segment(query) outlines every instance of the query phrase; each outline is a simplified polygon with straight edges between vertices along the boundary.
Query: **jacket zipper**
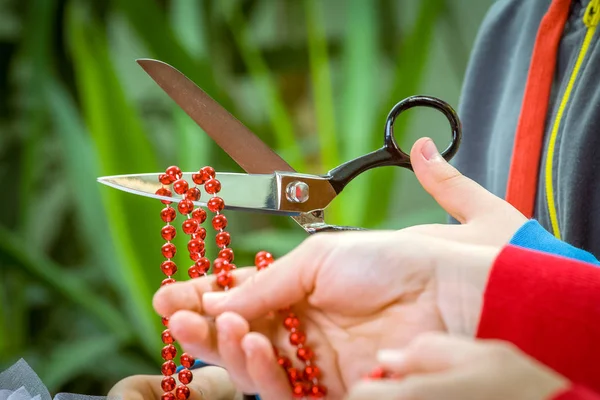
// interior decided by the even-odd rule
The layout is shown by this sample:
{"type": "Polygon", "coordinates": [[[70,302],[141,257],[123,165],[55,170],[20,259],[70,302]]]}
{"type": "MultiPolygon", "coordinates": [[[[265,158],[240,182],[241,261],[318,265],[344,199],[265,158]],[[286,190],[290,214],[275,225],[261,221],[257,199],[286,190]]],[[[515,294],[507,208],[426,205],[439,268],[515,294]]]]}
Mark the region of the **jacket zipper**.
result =
{"type": "Polygon", "coordinates": [[[591,0],[583,17],[583,21],[587,27],[587,31],[579,52],[578,57],[572,71],[566,88],[560,102],[559,108],[553,123],[546,156],[545,173],[545,180],[546,198],[553,234],[559,239],[561,239],[561,233],[559,227],[553,184],[553,164],[556,140],[562,119],[576,80],[579,75],[584,60],[588,52],[597,27],[600,21],[600,0],[591,0]]]}

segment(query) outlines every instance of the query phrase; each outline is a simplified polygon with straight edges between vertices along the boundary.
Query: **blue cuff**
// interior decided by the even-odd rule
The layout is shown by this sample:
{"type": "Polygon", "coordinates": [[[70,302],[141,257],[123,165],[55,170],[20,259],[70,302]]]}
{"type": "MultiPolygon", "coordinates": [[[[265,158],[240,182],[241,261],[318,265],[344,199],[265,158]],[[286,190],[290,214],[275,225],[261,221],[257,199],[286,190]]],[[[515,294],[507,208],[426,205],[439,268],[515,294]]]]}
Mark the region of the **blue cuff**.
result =
{"type": "Polygon", "coordinates": [[[575,247],[558,239],[546,230],[535,220],[530,220],[521,227],[510,240],[510,244],[521,247],[561,256],[597,265],[600,265],[600,262],[591,253],[575,247]]]}

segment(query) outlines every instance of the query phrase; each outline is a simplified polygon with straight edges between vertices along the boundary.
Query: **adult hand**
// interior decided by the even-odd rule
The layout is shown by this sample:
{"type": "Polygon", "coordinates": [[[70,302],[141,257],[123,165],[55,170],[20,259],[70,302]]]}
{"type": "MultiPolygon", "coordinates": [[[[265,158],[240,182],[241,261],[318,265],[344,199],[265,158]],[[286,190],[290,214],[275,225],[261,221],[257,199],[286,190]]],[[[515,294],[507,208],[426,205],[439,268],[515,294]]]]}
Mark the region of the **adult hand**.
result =
{"type": "MultiPolygon", "coordinates": [[[[189,400],[242,400],[242,394],[236,390],[226,370],[218,367],[206,367],[192,371],[194,377],[191,383],[187,385],[190,389],[190,395],[189,400]]],[[[138,375],[125,378],[120,381],[112,388],[108,394],[108,400],[160,400],[163,393],[161,389],[161,381],[164,376],[144,375],[138,375]]]]}
{"type": "Polygon", "coordinates": [[[402,379],[360,382],[350,390],[347,400],[387,399],[402,400],[416,399],[425,400],[436,400],[440,399],[453,400],[545,400],[569,386],[569,382],[559,374],[530,358],[511,345],[503,342],[491,341],[475,341],[438,334],[426,334],[416,339],[406,348],[401,351],[388,351],[380,352],[378,358],[381,364],[389,371],[406,377],[402,379]]]}
{"type": "Polygon", "coordinates": [[[247,268],[235,270],[236,286],[227,292],[216,292],[215,278],[211,276],[166,286],[155,295],[154,306],[160,315],[170,316],[170,331],[187,352],[205,361],[226,367],[238,388],[246,392],[258,392],[264,400],[289,398],[290,390],[285,374],[276,363],[271,342],[287,354],[294,354],[280,318],[267,318],[269,312],[291,306],[300,319],[310,346],[317,356],[316,362],[324,372],[323,383],[329,388],[330,398],[341,398],[348,387],[377,364],[376,355],[378,350],[406,345],[418,334],[429,331],[444,331],[450,323],[442,310],[455,308],[456,326],[476,326],[488,272],[499,249],[491,247],[467,245],[413,233],[366,231],[315,235],[262,272],[247,268]],[[447,298],[440,297],[441,293],[452,294],[447,298]]]}
{"type": "Polygon", "coordinates": [[[517,230],[526,222],[527,218],[511,205],[489,192],[478,184],[465,176],[445,161],[439,153],[432,140],[428,138],[421,138],[416,142],[411,151],[411,163],[416,176],[423,187],[438,203],[447,212],[462,225],[452,225],[436,224],[415,226],[407,229],[408,231],[421,233],[460,242],[496,246],[503,246],[508,243],[517,230]]]}

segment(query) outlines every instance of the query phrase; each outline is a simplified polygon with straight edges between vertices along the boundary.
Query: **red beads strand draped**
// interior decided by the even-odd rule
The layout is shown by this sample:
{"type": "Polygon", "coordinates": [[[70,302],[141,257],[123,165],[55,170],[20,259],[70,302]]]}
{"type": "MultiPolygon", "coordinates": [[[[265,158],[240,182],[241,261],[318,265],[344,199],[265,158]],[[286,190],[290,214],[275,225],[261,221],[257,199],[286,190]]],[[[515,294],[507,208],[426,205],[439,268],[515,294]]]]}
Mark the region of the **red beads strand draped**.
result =
{"type": "MultiPolygon", "coordinates": [[[[197,186],[191,187],[189,182],[184,180],[181,170],[175,166],[171,166],[157,178],[164,185],[155,194],[165,197],[172,197],[172,192],[168,186],[172,184],[172,191],[182,196],[177,206],[178,212],[186,217],[181,226],[184,233],[191,236],[187,246],[190,258],[195,262],[187,271],[191,279],[206,276],[211,266],[210,260],[205,257],[205,248],[206,230],[201,225],[207,220],[207,212],[201,208],[194,209],[194,201],[201,199],[201,192],[198,186],[203,186],[206,193],[213,196],[206,202],[208,210],[213,213],[212,226],[215,231],[215,242],[219,249],[218,254],[212,264],[212,272],[216,277],[216,284],[226,291],[235,284],[233,272],[236,267],[233,263],[234,253],[230,247],[231,237],[226,230],[228,222],[222,211],[225,207],[225,202],[218,194],[222,187],[212,167],[207,166],[192,175],[192,181],[197,186]]],[[[283,316],[283,326],[289,333],[289,343],[295,347],[296,358],[304,365],[300,368],[294,367],[292,360],[274,348],[277,355],[278,363],[285,371],[289,380],[293,397],[317,399],[326,397],[327,389],[320,382],[321,371],[314,361],[314,353],[307,344],[307,336],[303,330],[298,316],[289,309],[279,311],[283,316]]],[[[190,390],[186,385],[192,381],[193,375],[189,369],[194,365],[194,359],[185,353],[181,355],[180,362],[184,368],[179,372],[178,377],[181,384],[177,386],[174,377],[177,368],[174,362],[176,355],[175,341],[168,328],[168,318],[163,317],[162,321],[166,328],[161,335],[164,346],[161,353],[164,360],[161,370],[164,377],[161,383],[163,391],[162,400],[186,400],[190,395],[190,390]]],[[[176,228],[171,224],[176,218],[175,209],[170,206],[171,201],[162,199],[162,203],[167,206],[161,211],[161,218],[166,224],[161,231],[161,235],[166,242],[162,247],[161,251],[166,260],[161,265],[161,269],[167,277],[160,286],[176,282],[172,277],[177,271],[177,266],[171,259],[176,255],[176,247],[171,241],[176,235],[176,228]]],[[[260,251],[255,258],[255,266],[260,272],[274,262],[273,256],[265,251],[260,251]]]]}

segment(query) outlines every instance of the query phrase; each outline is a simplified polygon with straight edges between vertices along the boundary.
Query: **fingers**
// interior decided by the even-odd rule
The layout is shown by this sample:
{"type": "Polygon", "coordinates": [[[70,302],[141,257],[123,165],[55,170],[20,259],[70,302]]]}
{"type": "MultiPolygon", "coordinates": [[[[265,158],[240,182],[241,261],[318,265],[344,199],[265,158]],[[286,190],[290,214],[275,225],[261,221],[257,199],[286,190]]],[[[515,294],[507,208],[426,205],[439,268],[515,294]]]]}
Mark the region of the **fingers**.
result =
{"type": "Polygon", "coordinates": [[[192,311],[182,310],[172,315],[169,324],[169,328],[173,336],[180,344],[184,351],[196,358],[200,359],[206,363],[222,365],[222,361],[219,354],[217,346],[217,337],[216,328],[213,322],[192,311]]]}
{"type": "Polygon", "coordinates": [[[247,368],[256,388],[262,400],[281,400],[290,399],[291,390],[286,375],[277,362],[272,345],[266,337],[257,333],[250,333],[242,339],[242,346],[247,362],[247,368]]]}
{"type": "Polygon", "coordinates": [[[419,373],[430,373],[442,371],[454,368],[466,362],[473,357],[473,354],[479,351],[480,346],[476,343],[467,339],[452,337],[445,334],[437,333],[427,333],[419,336],[415,339],[403,350],[383,350],[378,353],[378,360],[384,368],[401,375],[405,375],[419,373]]]}
{"type": "MultiPolygon", "coordinates": [[[[190,400],[226,400],[233,399],[237,390],[229,378],[227,373],[224,369],[217,367],[206,367],[197,370],[193,370],[193,379],[191,383],[187,385],[190,389],[190,400]]],[[[161,382],[164,376],[154,375],[139,375],[125,378],[119,382],[112,388],[108,394],[108,399],[137,400],[147,400],[160,399],[163,392],[161,388],[161,382]]]]}
{"type": "Polygon", "coordinates": [[[216,326],[218,334],[218,350],[222,361],[222,365],[226,368],[237,387],[246,392],[252,391],[254,387],[252,381],[247,371],[246,360],[246,356],[240,345],[244,336],[249,333],[250,328],[246,320],[233,313],[227,312],[216,318],[216,326]]]}
{"type": "Polygon", "coordinates": [[[210,315],[218,315],[226,311],[233,311],[249,321],[267,314],[268,312],[284,308],[298,302],[311,292],[314,286],[315,277],[320,266],[329,249],[326,238],[329,234],[319,234],[310,238],[293,251],[275,262],[269,268],[252,275],[236,287],[226,292],[205,292],[202,298],[203,311],[210,315]]]}
{"type": "Polygon", "coordinates": [[[469,385],[460,374],[445,373],[410,377],[400,380],[366,381],[359,383],[352,388],[346,400],[370,400],[374,399],[383,400],[437,400],[441,399],[448,400],[457,400],[480,399],[475,392],[467,390],[469,385]]]}
{"type": "MultiPolygon", "coordinates": [[[[183,282],[178,282],[161,288],[155,295],[153,299],[153,306],[159,315],[169,317],[178,310],[187,310],[203,313],[202,296],[204,293],[217,290],[221,290],[216,284],[216,278],[213,274],[208,276],[183,282]]],[[[240,268],[235,271],[236,284],[241,284],[249,277],[256,273],[255,268],[240,268]]]]}
{"type": "Polygon", "coordinates": [[[470,220],[486,213],[495,208],[502,206],[506,207],[509,204],[504,202],[470,179],[466,177],[444,160],[438,151],[433,141],[428,138],[421,138],[413,146],[410,157],[413,168],[417,178],[423,187],[444,209],[461,223],[465,223],[470,220]]]}

